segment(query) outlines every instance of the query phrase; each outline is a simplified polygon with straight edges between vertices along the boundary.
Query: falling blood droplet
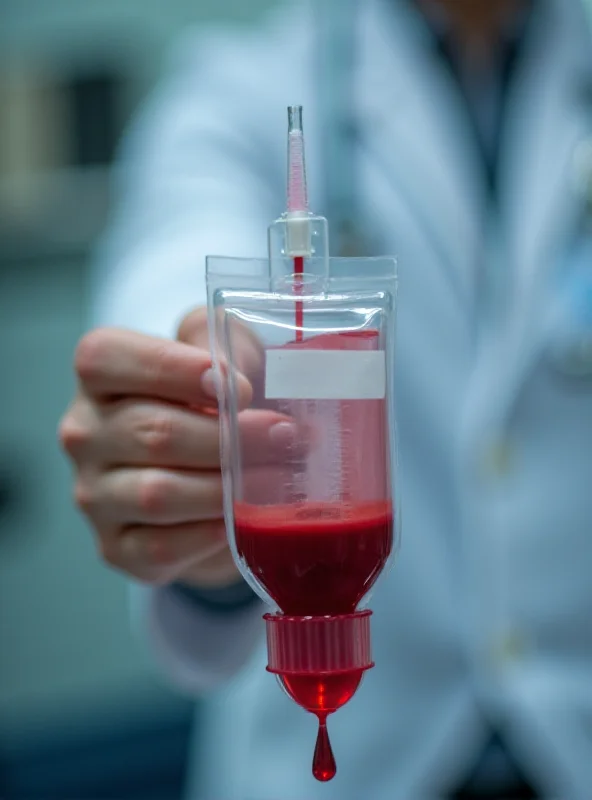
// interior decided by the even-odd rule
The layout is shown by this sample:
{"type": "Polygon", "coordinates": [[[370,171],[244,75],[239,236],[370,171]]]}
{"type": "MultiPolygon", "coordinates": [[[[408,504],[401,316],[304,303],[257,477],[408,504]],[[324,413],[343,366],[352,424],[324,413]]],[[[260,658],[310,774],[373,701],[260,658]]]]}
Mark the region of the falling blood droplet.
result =
{"type": "Polygon", "coordinates": [[[325,782],[329,781],[336,775],[336,765],[330,742],[325,718],[319,717],[319,729],[314,754],[312,771],[314,776],[318,781],[325,782]]]}

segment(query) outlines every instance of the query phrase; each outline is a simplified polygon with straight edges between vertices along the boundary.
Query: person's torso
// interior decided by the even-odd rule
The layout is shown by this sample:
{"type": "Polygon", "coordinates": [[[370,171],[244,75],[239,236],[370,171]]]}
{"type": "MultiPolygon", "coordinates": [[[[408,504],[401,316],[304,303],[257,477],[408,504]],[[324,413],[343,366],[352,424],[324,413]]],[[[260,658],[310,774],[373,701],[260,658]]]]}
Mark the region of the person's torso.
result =
{"type": "MultiPolygon", "coordinates": [[[[395,568],[382,579],[372,601],[375,665],[355,699],[329,722],[339,770],[334,783],[320,787],[310,775],[315,722],[289,701],[266,672],[264,650],[231,687],[212,700],[205,754],[195,769],[203,771],[204,799],[287,800],[431,797],[439,775],[444,783],[469,765],[488,735],[484,718],[501,719],[519,755],[545,781],[572,797],[592,783],[592,693],[592,627],[588,621],[592,607],[592,368],[569,375],[570,349],[563,346],[575,313],[573,294],[562,304],[576,261],[570,254],[582,205],[572,189],[573,150],[592,130],[592,117],[576,87],[592,74],[592,50],[575,3],[546,2],[526,44],[510,93],[499,156],[498,216],[490,214],[477,147],[456,86],[427,48],[424,34],[408,15],[378,0],[367,3],[357,31],[358,65],[351,84],[357,140],[353,149],[362,226],[373,252],[397,255],[400,281],[397,352],[397,419],[400,457],[398,491],[402,508],[402,546],[395,568]]],[[[313,203],[319,212],[323,209],[323,132],[314,120],[319,88],[314,76],[316,44],[306,12],[291,19],[292,33],[274,29],[269,47],[283,60],[274,76],[266,75],[260,102],[281,108],[297,100],[305,105],[313,203]]],[[[280,137],[263,110],[261,115],[279,195],[284,177],[280,137]]],[[[583,258],[583,273],[592,269],[592,259],[583,258]]]]}

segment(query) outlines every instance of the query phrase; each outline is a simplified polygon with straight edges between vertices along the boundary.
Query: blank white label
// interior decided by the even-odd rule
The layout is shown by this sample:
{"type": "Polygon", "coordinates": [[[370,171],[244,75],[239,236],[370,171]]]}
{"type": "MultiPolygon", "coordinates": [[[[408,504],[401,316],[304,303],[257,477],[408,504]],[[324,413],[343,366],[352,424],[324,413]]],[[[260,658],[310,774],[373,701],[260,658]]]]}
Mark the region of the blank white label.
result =
{"type": "Polygon", "coordinates": [[[279,349],[266,351],[266,376],[265,395],[267,399],[358,400],[384,399],[386,390],[385,351],[347,351],[279,349]]]}

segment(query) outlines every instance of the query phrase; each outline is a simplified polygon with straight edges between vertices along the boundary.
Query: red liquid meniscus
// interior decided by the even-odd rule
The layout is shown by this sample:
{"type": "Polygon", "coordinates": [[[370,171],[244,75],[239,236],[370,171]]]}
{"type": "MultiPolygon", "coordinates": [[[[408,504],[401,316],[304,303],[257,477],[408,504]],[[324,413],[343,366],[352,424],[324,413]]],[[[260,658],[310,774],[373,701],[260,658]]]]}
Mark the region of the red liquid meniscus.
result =
{"type": "Polygon", "coordinates": [[[353,613],[382,570],[391,552],[393,541],[393,516],[390,504],[383,502],[361,504],[354,507],[328,503],[312,503],[284,506],[255,506],[239,503],[234,506],[236,543],[238,551],[259,583],[263,586],[284,614],[298,616],[336,615],[353,613]]]}

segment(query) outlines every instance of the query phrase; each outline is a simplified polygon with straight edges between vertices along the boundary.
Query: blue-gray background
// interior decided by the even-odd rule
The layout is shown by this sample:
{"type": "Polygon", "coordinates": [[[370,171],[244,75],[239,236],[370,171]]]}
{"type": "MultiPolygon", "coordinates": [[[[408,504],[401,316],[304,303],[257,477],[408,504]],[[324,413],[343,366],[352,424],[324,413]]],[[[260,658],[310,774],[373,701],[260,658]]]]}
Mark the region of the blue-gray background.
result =
{"type": "Polygon", "coordinates": [[[89,256],[109,209],[108,169],[118,137],[136,106],[158,78],[167,49],[185,26],[223,19],[250,25],[272,0],[2,0],[0,12],[0,798],[34,800],[172,798],[180,795],[191,715],[191,703],[164,687],[139,643],[130,634],[125,580],[98,563],[89,529],[71,506],[70,469],[56,446],[55,428],[74,389],[71,360],[76,340],[87,325],[87,288],[89,256]]]}

